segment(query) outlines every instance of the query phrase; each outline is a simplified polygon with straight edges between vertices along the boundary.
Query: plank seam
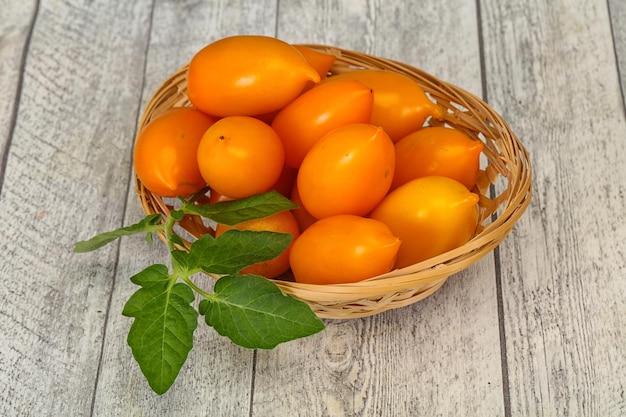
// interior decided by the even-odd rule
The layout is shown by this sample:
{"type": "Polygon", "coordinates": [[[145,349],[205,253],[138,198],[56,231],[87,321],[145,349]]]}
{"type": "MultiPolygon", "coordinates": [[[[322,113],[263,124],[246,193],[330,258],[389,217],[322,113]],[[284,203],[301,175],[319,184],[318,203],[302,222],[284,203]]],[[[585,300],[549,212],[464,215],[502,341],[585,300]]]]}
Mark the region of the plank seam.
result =
{"type": "Polygon", "coordinates": [[[606,0],[608,17],[609,17],[609,26],[613,43],[613,49],[615,60],[618,79],[618,83],[620,87],[620,93],[622,100],[622,111],[626,117],[626,99],[624,91],[624,86],[622,82],[622,77],[619,59],[619,55],[617,49],[615,33],[613,24],[614,20],[611,11],[611,4],[610,0],[606,0]]]}
{"type": "Polygon", "coordinates": [[[249,417],[253,417],[254,396],[255,384],[255,380],[257,364],[257,351],[256,348],[253,352],[252,362],[251,377],[250,392],[249,413],[249,417]]]}
{"type": "MultiPolygon", "coordinates": [[[[90,413],[90,417],[94,416],[96,402],[98,390],[104,359],[104,351],[107,334],[107,330],[110,317],[114,291],[121,250],[121,245],[118,241],[116,255],[112,273],[112,281],[106,307],[106,314],[104,320],[102,334],[102,339],[99,356],[98,365],[95,378],[90,413]]],[[[136,119],[134,131],[138,128],[141,111],[143,93],[146,86],[146,76],[147,66],[153,23],[155,4],[156,0],[153,0],[150,10],[149,23],[147,29],[148,34],[145,47],[142,84],[140,90],[136,112],[136,119]]],[[[123,204],[122,210],[121,223],[120,228],[122,226],[126,217],[128,208],[128,197],[123,204]]],[[[132,169],[130,169],[128,177],[126,195],[127,197],[133,184],[132,169]]]]}
{"type": "MultiPolygon", "coordinates": [[[[499,247],[496,247],[493,252],[494,262],[494,272],[496,284],[496,296],[499,332],[500,346],[500,355],[502,379],[502,391],[504,407],[504,417],[511,417],[511,408],[510,387],[507,351],[506,342],[506,330],[504,316],[502,277],[501,263],[499,247]]],[[[477,24],[479,55],[482,96],[484,101],[488,102],[486,66],[485,59],[485,50],[482,21],[481,0],[476,0],[477,24]]],[[[492,184],[489,191],[492,198],[496,197],[495,188],[492,184]]],[[[492,217],[492,221],[496,219],[495,213],[492,217]]]]}
{"type": "Polygon", "coordinates": [[[20,106],[27,58],[30,47],[35,25],[39,14],[40,4],[40,0],[36,0],[29,27],[29,29],[23,49],[19,67],[20,70],[18,78],[16,91],[13,108],[9,124],[8,132],[9,132],[2,159],[0,162],[0,196],[1,198],[6,173],[6,169],[8,162],[8,157],[13,138],[20,106]]]}

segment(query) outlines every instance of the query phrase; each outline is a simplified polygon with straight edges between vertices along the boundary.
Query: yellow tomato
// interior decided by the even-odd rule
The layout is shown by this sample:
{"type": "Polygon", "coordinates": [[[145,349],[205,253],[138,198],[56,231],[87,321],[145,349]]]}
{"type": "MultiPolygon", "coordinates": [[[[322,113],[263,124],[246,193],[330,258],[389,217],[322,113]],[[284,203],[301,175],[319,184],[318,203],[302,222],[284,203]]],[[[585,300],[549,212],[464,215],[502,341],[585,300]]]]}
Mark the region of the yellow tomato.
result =
{"type": "Polygon", "coordinates": [[[479,171],[479,159],[484,146],[483,142],[471,138],[459,130],[445,127],[426,127],[406,136],[395,144],[396,154],[396,169],[392,186],[392,190],[413,179],[426,176],[445,176],[457,180],[471,190],[475,185],[479,171]]]}
{"type": "Polygon", "coordinates": [[[412,180],[389,193],[370,215],[371,218],[381,221],[389,227],[392,233],[400,238],[402,243],[397,255],[396,268],[406,267],[456,248],[468,242],[474,234],[478,223],[478,212],[477,205],[479,197],[457,181],[446,177],[430,176],[412,180]]]}
{"type": "Polygon", "coordinates": [[[284,151],[279,137],[270,126],[255,118],[243,116],[233,116],[223,118],[214,123],[203,135],[197,150],[197,162],[202,176],[209,186],[220,194],[235,199],[242,198],[270,190],[280,177],[284,166],[284,151]]]}
{"type": "Polygon", "coordinates": [[[138,136],[134,148],[134,154],[133,163],[136,174],[147,189],[157,195],[165,197],[185,197],[202,189],[206,184],[200,172],[196,159],[197,150],[202,137],[205,132],[216,120],[212,117],[208,116],[193,108],[187,107],[177,107],[169,110],[152,120],[143,129],[138,136]]]}
{"type": "Polygon", "coordinates": [[[371,89],[359,81],[351,80],[330,80],[321,83],[310,90],[304,93],[278,112],[271,125],[281,138],[285,149],[285,161],[288,166],[298,168],[307,153],[319,139],[332,130],[349,124],[360,123],[367,123],[371,117],[373,97],[371,89]]]}
{"type": "Polygon", "coordinates": [[[298,96],[309,81],[316,83],[320,81],[320,77],[316,70],[310,66],[300,52],[292,45],[271,37],[247,35],[239,35],[221,39],[206,46],[193,56],[189,64],[187,80],[187,93],[192,104],[205,113],[219,117],[240,115],[251,116],[266,114],[278,110],[298,96]]]}
{"type": "Polygon", "coordinates": [[[290,266],[297,283],[326,284],[356,282],[388,272],[392,269],[397,251],[400,245],[400,240],[390,232],[389,228],[380,221],[352,215],[339,215],[325,218],[316,222],[307,228],[293,243],[290,254],[290,266]]]}
{"type": "Polygon", "coordinates": [[[420,86],[412,79],[402,74],[389,71],[372,69],[365,69],[348,72],[336,75],[331,78],[350,78],[363,82],[373,90],[374,98],[373,109],[370,124],[382,127],[395,143],[408,134],[421,128],[428,117],[433,116],[439,118],[442,113],[441,108],[431,101],[420,86]]]}
{"type": "Polygon", "coordinates": [[[336,60],[336,56],[313,49],[304,45],[300,45],[296,44],[294,47],[299,50],[306,60],[318,73],[322,79],[326,78],[330,69],[336,60]]]}
{"type": "Polygon", "coordinates": [[[381,128],[366,124],[352,124],[331,131],[316,143],[305,157],[300,167],[296,180],[300,197],[306,210],[318,219],[339,214],[366,215],[381,201],[389,189],[393,178],[395,160],[393,143],[381,128]]]}

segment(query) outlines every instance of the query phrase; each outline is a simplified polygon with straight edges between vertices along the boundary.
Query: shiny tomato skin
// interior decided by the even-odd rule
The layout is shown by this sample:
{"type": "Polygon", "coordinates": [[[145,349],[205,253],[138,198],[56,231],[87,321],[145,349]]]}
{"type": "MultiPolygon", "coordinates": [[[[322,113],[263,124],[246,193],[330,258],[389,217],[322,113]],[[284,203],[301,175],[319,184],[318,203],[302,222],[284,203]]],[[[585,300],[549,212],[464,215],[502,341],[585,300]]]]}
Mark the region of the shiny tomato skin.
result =
{"type": "Polygon", "coordinates": [[[476,183],[480,166],[480,155],[484,147],[483,142],[471,138],[459,130],[445,127],[426,127],[408,135],[395,144],[396,154],[396,168],[392,185],[392,190],[413,179],[426,176],[445,176],[457,180],[471,190],[476,183]]]}
{"type": "Polygon", "coordinates": [[[333,215],[343,214],[364,215],[370,212],[383,198],[390,188],[395,166],[394,145],[382,128],[366,124],[352,124],[331,131],[314,145],[304,159],[297,176],[297,183],[299,194],[304,206],[314,217],[319,219],[333,215]]]}
{"type": "Polygon", "coordinates": [[[314,144],[327,133],[335,129],[349,124],[360,123],[367,123],[371,117],[373,100],[373,95],[371,89],[359,81],[347,79],[324,81],[301,95],[281,110],[274,118],[271,126],[279,135],[284,145],[286,165],[298,169],[305,156],[314,144]]]}
{"type": "Polygon", "coordinates": [[[443,114],[441,108],[431,101],[420,86],[412,79],[402,74],[390,71],[370,69],[352,71],[332,76],[332,78],[350,78],[363,82],[373,90],[374,100],[372,115],[369,123],[383,128],[393,141],[396,142],[406,135],[423,127],[425,121],[431,116],[438,118],[443,114]]]}
{"type": "Polygon", "coordinates": [[[321,79],[316,70],[310,66],[300,52],[290,44],[272,37],[252,35],[237,35],[218,40],[204,47],[193,56],[189,64],[187,79],[187,93],[190,101],[195,107],[208,114],[220,117],[231,116],[250,116],[268,114],[281,108],[298,96],[309,81],[317,84],[321,79]]]}
{"type": "Polygon", "coordinates": [[[305,45],[294,44],[293,46],[301,53],[306,60],[319,74],[321,79],[326,78],[332,66],[336,60],[336,56],[334,55],[319,51],[311,48],[305,45]]]}
{"type": "Polygon", "coordinates": [[[280,139],[271,127],[256,118],[244,116],[232,116],[223,118],[214,123],[204,134],[198,147],[197,158],[199,168],[203,178],[210,187],[218,193],[233,199],[237,199],[268,191],[279,179],[284,166],[284,151],[280,139]]]}
{"type": "Polygon", "coordinates": [[[296,282],[314,284],[332,284],[356,282],[388,272],[392,269],[398,249],[400,245],[400,240],[390,232],[389,228],[381,222],[363,217],[350,215],[336,215],[319,220],[306,229],[294,242],[290,254],[290,265],[296,282]]]}
{"type": "Polygon", "coordinates": [[[425,260],[463,245],[473,237],[478,223],[478,195],[471,192],[459,182],[446,177],[430,176],[412,180],[390,192],[380,204],[372,212],[369,217],[381,221],[389,227],[392,233],[400,238],[402,243],[398,252],[395,267],[402,268],[425,260]]]}
{"type": "Polygon", "coordinates": [[[186,197],[202,189],[206,184],[201,175],[196,159],[197,150],[203,134],[214,123],[216,119],[190,107],[177,107],[169,110],[150,121],[138,135],[134,148],[133,161],[135,172],[145,187],[155,194],[164,197],[186,197]]]}

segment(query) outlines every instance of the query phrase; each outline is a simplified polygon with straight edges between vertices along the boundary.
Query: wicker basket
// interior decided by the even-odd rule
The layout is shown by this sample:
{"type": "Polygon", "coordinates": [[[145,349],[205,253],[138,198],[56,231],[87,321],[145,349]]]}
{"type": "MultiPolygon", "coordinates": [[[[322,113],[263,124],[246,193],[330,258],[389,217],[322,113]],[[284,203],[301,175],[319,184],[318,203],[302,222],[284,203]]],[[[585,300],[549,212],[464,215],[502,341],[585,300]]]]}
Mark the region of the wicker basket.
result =
{"type": "MultiPolygon", "coordinates": [[[[484,166],[481,170],[475,191],[480,195],[479,226],[474,237],[463,246],[423,262],[357,283],[325,285],[302,284],[290,281],[275,280],[282,290],[308,303],[320,318],[353,318],[367,316],[414,303],[430,295],[442,286],[448,277],[464,269],[493,250],[507,235],[528,206],[531,199],[531,168],[528,153],[504,120],[482,100],[459,88],[444,82],[418,69],[399,62],[332,47],[317,45],[305,45],[317,50],[334,54],[337,58],[331,74],[367,68],[385,69],[406,75],[415,80],[437,104],[445,110],[441,120],[429,120],[430,125],[450,125],[483,142],[484,166]]],[[[187,65],[174,74],[160,86],[147,105],[139,125],[139,130],[155,116],[172,107],[190,105],[186,95],[186,79],[187,65]]],[[[159,213],[167,214],[172,208],[172,203],[152,194],[136,178],[136,190],[143,210],[146,214],[159,213]]],[[[194,237],[213,232],[200,218],[187,218],[181,226],[194,237]]]]}

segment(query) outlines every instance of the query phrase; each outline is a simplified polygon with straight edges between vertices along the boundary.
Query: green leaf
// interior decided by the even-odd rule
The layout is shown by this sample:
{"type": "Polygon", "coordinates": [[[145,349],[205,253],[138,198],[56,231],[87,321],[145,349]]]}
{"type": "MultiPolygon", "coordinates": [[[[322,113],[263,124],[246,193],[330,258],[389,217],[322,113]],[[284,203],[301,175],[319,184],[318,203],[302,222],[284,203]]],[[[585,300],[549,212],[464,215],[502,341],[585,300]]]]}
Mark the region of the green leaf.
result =
{"type": "Polygon", "coordinates": [[[272,191],[266,193],[254,195],[246,198],[235,200],[202,205],[197,205],[184,201],[182,210],[190,214],[196,214],[222,224],[233,225],[249,220],[266,217],[279,212],[298,208],[297,205],[273,189],[272,191]]]}
{"type": "Polygon", "coordinates": [[[152,389],[158,394],[163,394],[171,387],[193,346],[193,335],[198,323],[196,310],[190,305],[194,299],[194,294],[190,287],[183,283],[176,283],[176,279],[170,275],[165,265],[157,264],[145,269],[131,278],[132,282],[142,287],[127,300],[122,315],[135,318],[129,332],[127,340],[134,357],[152,389]]]}
{"type": "Polygon", "coordinates": [[[111,231],[99,234],[86,241],[80,241],[75,244],[74,251],[79,253],[92,251],[104,246],[116,239],[121,237],[139,233],[150,233],[164,229],[164,225],[160,223],[162,218],[161,214],[156,214],[148,215],[136,224],[111,231]]]}
{"type": "Polygon", "coordinates": [[[234,343],[247,348],[271,349],[280,343],[311,335],[324,329],[324,324],[313,312],[307,304],[283,293],[273,282],[260,276],[252,275],[231,275],[220,278],[214,286],[215,296],[201,301],[200,312],[205,315],[205,320],[208,325],[213,327],[218,333],[231,339],[234,343]]]}
{"type": "Polygon", "coordinates": [[[208,273],[219,274],[233,274],[250,265],[272,259],[280,255],[289,245],[294,237],[290,234],[265,231],[257,231],[230,229],[216,238],[206,234],[192,243],[189,252],[177,250],[171,252],[177,266],[184,274],[189,275],[202,270],[208,273]]]}

